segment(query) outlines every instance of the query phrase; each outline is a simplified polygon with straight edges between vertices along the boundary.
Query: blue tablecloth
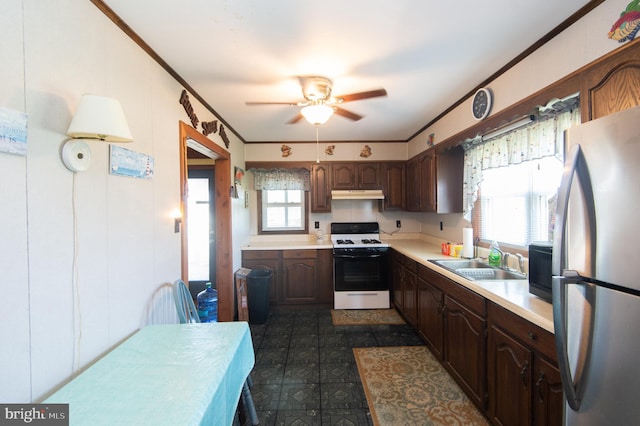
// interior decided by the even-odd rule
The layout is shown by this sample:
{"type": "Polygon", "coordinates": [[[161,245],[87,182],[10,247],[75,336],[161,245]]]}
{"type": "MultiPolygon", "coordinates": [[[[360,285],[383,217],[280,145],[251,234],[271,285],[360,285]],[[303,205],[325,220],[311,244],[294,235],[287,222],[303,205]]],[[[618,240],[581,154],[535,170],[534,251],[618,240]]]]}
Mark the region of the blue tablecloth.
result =
{"type": "Polygon", "coordinates": [[[143,328],[46,400],[50,403],[69,403],[70,425],[201,425],[231,425],[243,385],[254,364],[254,352],[249,328],[247,322],[226,322],[220,323],[158,325],[143,328]]]}

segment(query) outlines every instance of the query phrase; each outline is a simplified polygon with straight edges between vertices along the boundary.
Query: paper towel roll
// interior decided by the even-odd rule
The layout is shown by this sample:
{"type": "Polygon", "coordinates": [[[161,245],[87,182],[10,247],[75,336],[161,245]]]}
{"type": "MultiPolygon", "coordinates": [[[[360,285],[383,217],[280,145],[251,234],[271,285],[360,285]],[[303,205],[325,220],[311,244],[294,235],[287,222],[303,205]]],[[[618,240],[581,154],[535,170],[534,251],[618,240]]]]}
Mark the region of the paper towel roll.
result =
{"type": "Polygon", "coordinates": [[[473,228],[463,228],[463,246],[462,257],[467,258],[473,258],[474,256],[473,232],[473,228]]]}

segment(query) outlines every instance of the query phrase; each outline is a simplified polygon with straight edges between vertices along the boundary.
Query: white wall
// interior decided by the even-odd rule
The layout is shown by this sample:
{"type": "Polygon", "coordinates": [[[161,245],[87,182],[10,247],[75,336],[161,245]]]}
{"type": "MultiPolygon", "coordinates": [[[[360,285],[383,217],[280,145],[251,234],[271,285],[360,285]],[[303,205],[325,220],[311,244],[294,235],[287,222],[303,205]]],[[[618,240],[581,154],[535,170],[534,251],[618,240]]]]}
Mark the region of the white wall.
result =
{"type": "MultiPolygon", "coordinates": [[[[608,39],[607,34],[613,24],[628,4],[629,0],[607,0],[584,17],[494,81],[488,84],[494,94],[493,114],[505,109],[523,99],[559,80],[620,46],[618,42],[608,39]]],[[[455,109],[411,140],[408,145],[408,157],[411,158],[425,149],[428,135],[432,133],[436,134],[436,143],[441,142],[476,124],[471,114],[471,99],[468,99],[455,109]]],[[[462,228],[469,226],[469,222],[463,219],[461,214],[438,215],[434,214],[423,214],[421,232],[441,239],[460,242],[462,238],[462,228]],[[440,221],[444,222],[440,232],[440,221]]]]}
{"type": "MultiPolygon", "coordinates": [[[[179,205],[179,149],[178,120],[189,121],[178,99],[183,88],[87,0],[4,0],[0,18],[0,55],[3,59],[0,69],[0,107],[28,113],[28,154],[24,157],[0,153],[0,175],[2,202],[0,209],[0,269],[3,273],[0,302],[0,340],[0,402],[38,402],[108,350],[147,323],[175,322],[175,312],[166,286],[180,276],[180,235],[174,232],[171,214],[179,205]],[[125,147],[154,157],[154,179],[147,180],[108,175],[108,144],[91,142],[93,161],[90,170],[73,175],[60,161],[60,150],[66,139],[65,133],[82,92],[115,97],[121,102],[135,141],[125,147]]],[[[248,213],[239,200],[233,200],[233,232],[241,241],[248,233],[248,213]]],[[[240,141],[229,131],[232,164],[244,166],[244,150],[240,141]]],[[[201,121],[216,119],[192,98],[192,102],[201,121]]],[[[240,265],[239,243],[234,242],[234,269],[240,265]]],[[[224,147],[217,133],[209,137],[224,147]]]]}

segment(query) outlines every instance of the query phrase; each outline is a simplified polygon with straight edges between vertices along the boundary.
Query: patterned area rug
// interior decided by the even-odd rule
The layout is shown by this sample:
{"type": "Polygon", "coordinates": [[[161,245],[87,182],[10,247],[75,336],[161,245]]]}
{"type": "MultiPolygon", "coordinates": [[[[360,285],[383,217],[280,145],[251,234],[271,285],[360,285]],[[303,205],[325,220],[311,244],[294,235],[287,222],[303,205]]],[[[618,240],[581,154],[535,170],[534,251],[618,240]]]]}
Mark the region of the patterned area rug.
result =
{"type": "Polygon", "coordinates": [[[353,349],[374,425],[458,425],[462,426],[475,425],[490,425],[487,421],[425,346],[416,346],[400,347],[370,347],[353,349]]]}
{"type": "Polygon", "coordinates": [[[366,325],[389,324],[405,324],[405,322],[395,309],[391,308],[392,309],[380,309],[364,310],[360,309],[352,310],[331,310],[331,313],[333,325],[366,325]]]}

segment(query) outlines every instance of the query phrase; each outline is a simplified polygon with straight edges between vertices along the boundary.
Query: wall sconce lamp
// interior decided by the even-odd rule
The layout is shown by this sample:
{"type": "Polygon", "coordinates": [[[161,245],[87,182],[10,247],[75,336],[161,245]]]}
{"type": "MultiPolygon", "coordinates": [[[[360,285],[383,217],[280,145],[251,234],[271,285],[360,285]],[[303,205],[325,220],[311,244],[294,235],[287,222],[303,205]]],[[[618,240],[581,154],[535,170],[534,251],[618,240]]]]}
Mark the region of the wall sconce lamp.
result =
{"type": "Polygon", "coordinates": [[[91,161],[91,152],[86,141],[98,141],[118,143],[132,142],[133,140],[120,103],[115,99],[89,94],[83,94],[75,114],[67,130],[67,135],[72,138],[65,143],[62,150],[62,160],[66,167],[73,172],[84,171],[88,169],[91,161]]]}
{"type": "Polygon", "coordinates": [[[180,210],[176,209],[171,214],[172,217],[174,221],[174,233],[178,233],[181,231],[182,219],[182,214],[180,210]]]}

